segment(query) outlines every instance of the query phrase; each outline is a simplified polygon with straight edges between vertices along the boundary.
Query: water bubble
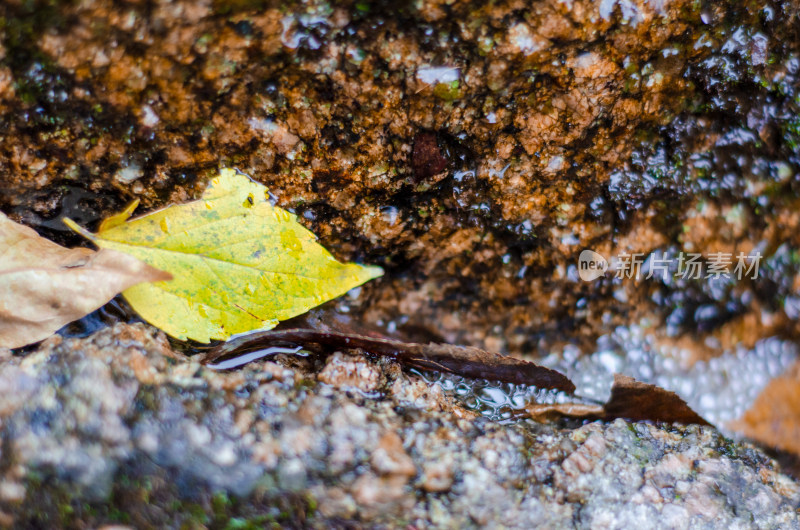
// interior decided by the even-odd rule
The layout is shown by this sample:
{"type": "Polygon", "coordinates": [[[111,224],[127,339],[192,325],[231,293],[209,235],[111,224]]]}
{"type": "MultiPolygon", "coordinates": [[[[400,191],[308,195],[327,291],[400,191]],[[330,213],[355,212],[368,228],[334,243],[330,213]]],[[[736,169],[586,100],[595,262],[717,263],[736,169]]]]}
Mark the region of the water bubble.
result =
{"type": "Polygon", "coordinates": [[[691,352],[666,345],[662,346],[642,325],[616,327],[613,333],[599,337],[595,354],[577,355],[576,347],[568,346],[560,354],[552,353],[538,362],[561,372],[575,381],[578,395],[604,401],[609,397],[614,373],[622,373],[643,382],[655,384],[679,394],[693,409],[728,435],[734,435],[725,429],[725,422],[738,418],[747,410],[771,379],[781,374],[798,359],[798,348],[794,343],[775,337],[760,340],[752,349],[741,346],[709,360],[690,364],[691,352]]]}
{"type": "Polygon", "coordinates": [[[460,75],[458,67],[439,66],[441,67],[424,67],[417,70],[417,78],[424,83],[428,84],[449,83],[459,80],[460,75]]]}
{"type": "Polygon", "coordinates": [[[391,226],[393,226],[397,223],[400,216],[400,212],[399,209],[393,206],[385,206],[380,208],[381,215],[384,221],[391,226]]]}

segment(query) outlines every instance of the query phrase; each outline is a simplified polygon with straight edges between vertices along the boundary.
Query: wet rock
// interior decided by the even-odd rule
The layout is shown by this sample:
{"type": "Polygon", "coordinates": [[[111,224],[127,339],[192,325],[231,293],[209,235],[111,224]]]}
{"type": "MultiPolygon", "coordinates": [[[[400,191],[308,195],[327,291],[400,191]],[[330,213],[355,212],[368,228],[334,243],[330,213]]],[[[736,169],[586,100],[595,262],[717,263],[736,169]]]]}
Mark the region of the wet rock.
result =
{"type": "Polygon", "coordinates": [[[387,432],[379,439],[377,449],[372,453],[371,463],[374,470],[382,475],[396,475],[407,479],[416,475],[416,469],[414,464],[410,457],[406,454],[401,440],[397,434],[393,432],[387,432]]]}
{"type": "Polygon", "coordinates": [[[448,160],[441,148],[435,134],[428,132],[424,132],[417,135],[414,139],[411,158],[411,163],[413,171],[414,179],[418,182],[444,172],[448,165],[448,160]]]}
{"type": "MultiPolygon", "coordinates": [[[[509,2],[309,3],[284,9],[248,2],[171,1],[114,5],[103,0],[74,3],[4,2],[0,8],[0,209],[66,245],[84,244],[58,220],[64,214],[88,226],[138,197],[146,210],[196,197],[219,166],[234,166],[269,186],[276,203],[293,211],[338,257],[380,264],[388,274],[328,307],[389,332],[542,357],[581,381],[584,395],[600,399],[616,369],[680,392],[703,415],[721,426],[739,417],[767,380],[795,360],[787,345],[798,338],[800,121],[797,95],[800,72],[795,0],[759,4],[637,1],[509,2]],[[763,253],[762,275],[751,281],[578,279],[576,258],[585,247],[605,255],[741,252],[763,253]]],[[[129,524],[135,527],[293,524],[324,526],[346,520],[377,526],[400,520],[412,526],[579,526],[796,525],[797,486],[756,449],[729,441],[710,428],[670,428],[618,422],[569,430],[556,425],[497,424],[480,417],[484,406],[499,420],[518,399],[538,393],[517,389],[502,397],[485,383],[470,382],[466,406],[438,385],[351,352],[340,352],[312,371],[304,364],[261,362],[231,375],[214,373],[173,353],[166,341],[143,326],[119,326],[84,340],[52,340],[20,357],[0,351],[0,414],[3,436],[0,472],[0,524],[36,527],[129,524]]]]}
{"type": "MultiPolygon", "coordinates": [[[[790,287],[773,288],[772,277],[718,296],[704,280],[685,287],[609,279],[588,286],[577,281],[574,268],[579,252],[587,246],[607,256],[623,251],[698,250],[704,254],[730,248],[773,255],[779,241],[798,243],[800,221],[793,200],[800,167],[797,115],[798,49],[792,17],[796,0],[744,9],[735,1],[709,7],[686,0],[662,2],[575,1],[569,10],[556,0],[525,7],[513,2],[425,2],[363,9],[361,4],[313,2],[296,9],[258,8],[262,4],[172,1],[151,8],[134,2],[120,10],[101,0],[36,7],[23,2],[3,3],[0,59],[0,116],[4,133],[0,159],[0,209],[72,245],[80,241],[59,223],[71,188],[91,191],[94,199],[82,199],[83,223],[93,223],[135,197],[148,209],[195,197],[219,166],[236,166],[270,187],[280,205],[303,213],[302,219],[338,257],[378,263],[388,275],[363,289],[361,303],[350,304],[351,313],[372,323],[433,331],[450,341],[485,347],[498,343],[512,354],[540,353],[566,339],[591,349],[595,338],[636,317],[659,318],[713,301],[718,319],[681,318],[681,331],[720,340],[744,333],[751,344],[776,329],[792,327],[781,307],[790,287]],[[763,329],[743,324],[766,314],[745,302],[754,296],[775,315],[763,329]],[[468,157],[444,148],[459,143],[471,146],[468,157]],[[732,215],[738,216],[740,227],[725,227],[732,215]]],[[[787,263],[783,273],[796,275],[797,263],[787,263]]]]}
{"type": "Polygon", "coordinates": [[[324,368],[317,376],[318,380],[338,388],[355,388],[365,392],[371,392],[377,390],[378,386],[381,381],[382,375],[378,369],[372,364],[365,362],[363,358],[357,358],[349,357],[337,352],[329,358],[324,368]]]}
{"type": "Polygon", "coordinates": [[[496,524],[520,529],[538,525],[594,527],[651,527],[666,520],[678,527],[693,524],[772,527],[796,525],[800,486],[777,470],[774,462],[752,446],[732,442],[708,427],[657,426],[616,421],[610,424],[592,423],[576,429],[522,422],[507,425],[459,418],[454,402],[440,402],[438,407],[407,400],[395,389],[420,383],[418,377],[350,353],[348,359],[383,374],[374,398],[317,382],[314,372],[296,364],[292,369],[273,362],[254,363],[237,372],[214,372],[172,351],[164,337],[147,326],[118,324],[86,339],[50,340],[27,354],[2,360],[3,386],[0,407],[4,445],[0,465],[0,508],[4,524],[26,527],[94,527],[117,524],[148,527],[285,523],[324,527],[344,521],[370,526],[402,522],[416,526],[476,527],[496,524]]]}

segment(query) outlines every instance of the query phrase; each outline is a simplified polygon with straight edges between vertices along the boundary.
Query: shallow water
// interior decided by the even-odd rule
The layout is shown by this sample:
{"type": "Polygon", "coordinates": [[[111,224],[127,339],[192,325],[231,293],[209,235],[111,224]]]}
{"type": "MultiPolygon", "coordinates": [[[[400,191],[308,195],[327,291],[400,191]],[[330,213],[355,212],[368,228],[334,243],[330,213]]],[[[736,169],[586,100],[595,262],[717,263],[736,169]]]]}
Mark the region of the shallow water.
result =
{"type": "Polygon", "coordinates": [[[523,410],[530,403],[602,403],[608,400],[615,373],[626,375],[639,381],[657,385],[678,394],[699,414],[729,436],[738,436],[726,426],[729,422],[741,417],[772,378],[780,375],[798,359],[798,347],[794,342],[772,337],[759,341],[752,350],[740,347],[709,360],[692,363],[693,354],[680,348],[660,345],[652,333],[640,326],[618,327],[614,333],[600,338],[596,350],[589,355],[583,354],[575,348],[566,348],[541,359],[539,363],[566,374],[577,386],[574,397],[561,392],[522,385],[504,384],[482,380],[471,380],[446,374],[412,371],[443,390],[467,408],[493,420],[506,423],[524,418],[523,410]]]}

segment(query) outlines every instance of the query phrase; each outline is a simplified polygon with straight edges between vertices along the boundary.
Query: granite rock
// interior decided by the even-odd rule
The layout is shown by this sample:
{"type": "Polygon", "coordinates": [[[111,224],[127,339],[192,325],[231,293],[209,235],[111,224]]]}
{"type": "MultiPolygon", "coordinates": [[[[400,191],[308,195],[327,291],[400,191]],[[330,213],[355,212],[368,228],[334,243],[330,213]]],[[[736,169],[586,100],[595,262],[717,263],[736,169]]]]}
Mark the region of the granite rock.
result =
{"type": "Polygon", "coordinates": [[[561,526],[586,528],[715,527],[797,528],[800,485],[778,471],[775,463],[755,447],[730,441],[710,427],[634,424],[619,420],[609,424],[562,425],[519,421],[502,424],[478,417],[452,398],[389,362],[370,360],[358,351],[347,352],[347,366],[380,383],[365,390],[340,371],[344,354],[296,359],[289,356],[253,363],[238,371],[216,372],[173,351],[163,335],[142,324],[119,324],[84,339],[51,339],[24,355],[4,357],[0,372],[0,417],[3,446],[0,458],[0,522],[18,527],[96,527],[106,524],[126,524],[136,527],[258,527],[268,524],[314,527],[348,525],[441,528],[561,526]]]}
{"type": "Polygon", "coordinates": [[[800,244],[796,198],[798,168],[798,41],[794,22],[797,0],[742,5],[735,1],[709,5],[691,1],[546,0],[530,6],[521,1],[381,3],[311,1],[282,8],[267,1],[160,1],[155,4],[88,0],[77,3],[4,2],[0,7],[0,190],[0,209],[63,243],[79,243],[58,220],[63,213],[89,225],[136,197],[146,209],[195,198],[220,166],[237,167],[268,186],[281,206],[291,209],[339,258],[381,264],[388,274],[365,288],[349,311],[363,320],[412,335],[433,334],[444,340],[518,354],[539,353],[568,340],[591,352],[596,337],[644,318],[667,319],[669,334],[682,334],[698,358],[708,358],[741,341],[750,345],[779,331],[795,330],[793,287],[799,269],[790,252],[800,244]],[[754,284],[722,284],[702,278],[684,283],[608,281],[586,285],[576,278],[577,257],[584,247],[609,257],[625,252],[670,254],[761,251],[768,260],[754,284]]]}

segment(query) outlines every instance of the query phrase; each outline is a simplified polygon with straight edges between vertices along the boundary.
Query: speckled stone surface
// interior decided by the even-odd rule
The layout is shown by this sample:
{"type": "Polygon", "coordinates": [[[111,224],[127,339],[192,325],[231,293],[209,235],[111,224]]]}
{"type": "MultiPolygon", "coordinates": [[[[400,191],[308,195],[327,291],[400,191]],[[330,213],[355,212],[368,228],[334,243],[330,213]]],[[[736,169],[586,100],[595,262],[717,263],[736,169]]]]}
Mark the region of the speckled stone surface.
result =
{"type": "Polygon", "coordinates": [[[92,527],[119,522],[138,528],[183,527],[256,528],[271,524],[325,528],[332,526],[451,528],[560,526],[586,528],[676,527],[775,528],[798,527],[799,485],[776,470],[774,462],[752,446],[733,443],[710,428],[657,426],[616,421],[578,426],[492,423],[457,405],[443,393],[390,363],[370,361],[355,351],[312,361],[323,369],[310,367],[311,358],[255,362],[239,372],[217,373],[174,353],[163,336],[142,325],[118,325],[85,339],[52,339],[23,357],[3,357],[0,373],[0,417],[3,445],[0,460],[0,523],[22,527],[92,527]]]}

